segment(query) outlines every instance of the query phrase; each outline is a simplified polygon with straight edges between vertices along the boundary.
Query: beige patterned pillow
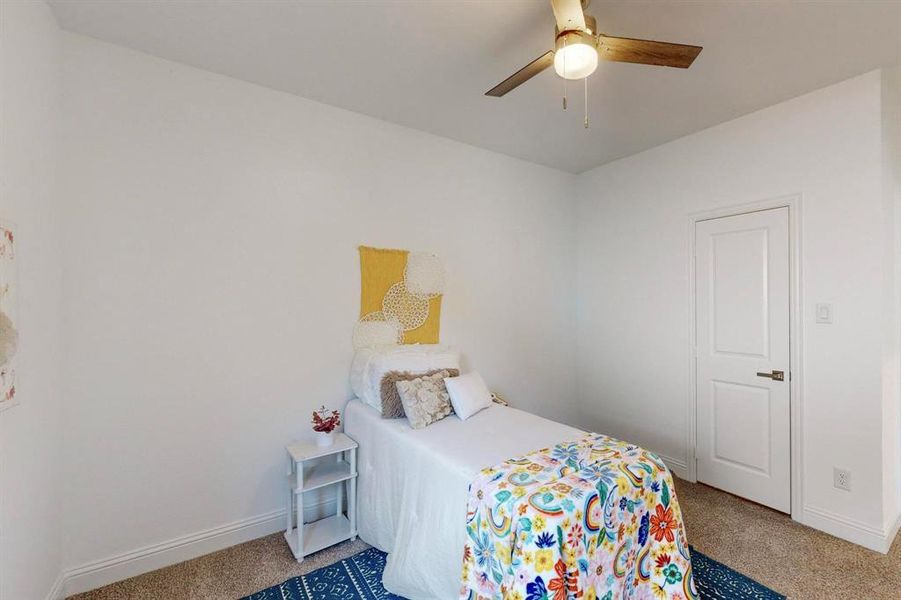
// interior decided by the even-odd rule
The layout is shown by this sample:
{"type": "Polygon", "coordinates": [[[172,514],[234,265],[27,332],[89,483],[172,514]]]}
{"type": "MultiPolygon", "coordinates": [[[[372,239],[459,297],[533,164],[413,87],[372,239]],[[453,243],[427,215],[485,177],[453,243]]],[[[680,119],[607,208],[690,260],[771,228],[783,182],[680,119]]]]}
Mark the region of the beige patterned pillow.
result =
{"type": "Polygon", "coordinates": [[[423,376],[407,381],[399,381],[395,383],[402,402],[404,411],[413,429],[421,429],[448,416],[452,411],[449,395],[443,380],[450,375],[444,370],[437,373],[423,376]]]}
{"type": "Polygon", "coordinates": [[[396,384],[399,381],[407,381],[427,375],[432,375],[443,372],[449,373],[445,377],[455,377],[459,376],[459,369],[437,369],[426,372],[413,373],[408,371],[390,371],[383,376],[380,385],[381,414],[383,418],[401,418],[405,416],[403,405],[396,384]]]}

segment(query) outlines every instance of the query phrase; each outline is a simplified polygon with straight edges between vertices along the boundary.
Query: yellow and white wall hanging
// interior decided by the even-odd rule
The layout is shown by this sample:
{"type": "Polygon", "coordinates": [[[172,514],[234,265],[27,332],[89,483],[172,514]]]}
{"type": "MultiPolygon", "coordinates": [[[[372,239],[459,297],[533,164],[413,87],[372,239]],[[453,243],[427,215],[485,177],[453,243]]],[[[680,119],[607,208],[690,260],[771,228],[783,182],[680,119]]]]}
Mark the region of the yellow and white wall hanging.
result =
{"type": "Polygon", "coordinates": [[[412,253],[405,250],[383,249],[361,246],[359,250],[361,269],[361,300],[360,319],[354,331],[354,347],[358,348],[376,345],[396,343],[409,344],[421,343],[434,344],[439,342],[441,300],[444,289],[444,272],[440,261],[436,256],[426,253],[412,253]]]}

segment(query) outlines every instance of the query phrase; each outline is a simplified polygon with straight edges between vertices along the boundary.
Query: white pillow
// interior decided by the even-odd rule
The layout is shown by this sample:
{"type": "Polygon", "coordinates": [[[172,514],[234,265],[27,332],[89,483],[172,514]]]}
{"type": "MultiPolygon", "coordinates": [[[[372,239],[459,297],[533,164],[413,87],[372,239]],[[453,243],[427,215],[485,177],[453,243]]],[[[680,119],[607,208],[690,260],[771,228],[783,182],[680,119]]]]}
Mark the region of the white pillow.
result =
{"type": "Polygon", "coordinates": [[[381,412],[382,405],[380,395],[381,379],[387,372],[394,371],[417,373],[424,373],[440,369],[460,369],[460,353],[451,348],[441,345],[415,345],[386,346],[360,349],[355,354],[351,369],[351,383],[354,394],[364,402],[381,412]]]}
{"type": "Polygon", "coordinates": [[[483,409],[491,407],[492,403],[491,394],[481,376],[476,371],[467,374],[444,379],[454,410],[461,420],[465,420],[483,409]]]}

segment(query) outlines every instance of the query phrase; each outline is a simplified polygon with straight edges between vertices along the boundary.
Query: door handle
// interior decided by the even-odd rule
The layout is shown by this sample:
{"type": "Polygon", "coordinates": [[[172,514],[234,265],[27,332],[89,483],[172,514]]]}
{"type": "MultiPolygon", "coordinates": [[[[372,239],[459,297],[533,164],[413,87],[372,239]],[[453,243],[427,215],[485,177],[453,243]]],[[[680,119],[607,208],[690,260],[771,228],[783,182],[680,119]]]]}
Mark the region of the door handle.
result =
{"type": "Polygon", "coordinates": [[[769,378],[775,381],[784,381],[784,371],[774,370],[770,373],[762,372],[757,372],[757,376],[769,378]]]}

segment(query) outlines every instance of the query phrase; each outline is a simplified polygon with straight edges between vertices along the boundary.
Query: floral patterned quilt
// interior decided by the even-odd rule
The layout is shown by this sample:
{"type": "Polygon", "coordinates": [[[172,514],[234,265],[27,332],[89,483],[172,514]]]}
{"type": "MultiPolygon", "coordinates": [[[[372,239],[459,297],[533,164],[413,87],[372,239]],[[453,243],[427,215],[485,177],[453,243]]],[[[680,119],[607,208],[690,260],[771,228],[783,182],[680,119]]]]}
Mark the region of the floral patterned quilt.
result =
{"type": "Polygon", "coordinates": [[[598,434],[588,434],[583,438],[536,451],[481,471],[470,486],[467,510],[467,541],[464,552],[461,598],[472,600],[584,600],[655,599],[694,600],[698,597],[692,577],[690,555],[679,506],[675,496],[671,474],[658,456],[637,446],[598,434]]]}

